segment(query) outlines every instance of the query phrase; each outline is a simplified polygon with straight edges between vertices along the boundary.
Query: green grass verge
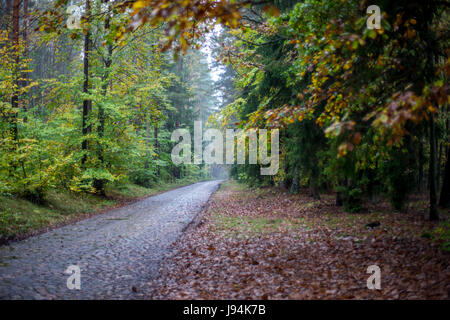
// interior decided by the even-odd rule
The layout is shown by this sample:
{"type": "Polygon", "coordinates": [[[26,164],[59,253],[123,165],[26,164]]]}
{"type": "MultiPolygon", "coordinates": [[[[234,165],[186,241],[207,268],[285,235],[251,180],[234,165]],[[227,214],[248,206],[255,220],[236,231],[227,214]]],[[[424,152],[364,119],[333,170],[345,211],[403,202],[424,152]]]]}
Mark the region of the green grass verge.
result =
{"type": "Polygon", "coordinates": [[[55,190],[50,190],[45,198],[47,202],[45,206],[41,206],[20,198],[0,196],[0,238],[3,239],[17,238],[32,232],[54,225],[66,223],[73,219],[78,215],[91,213],[106,207],[115,205],[117,201],[104,198],[88,194],[75,194],[67,191],[55,190]]]}
{"type": "Polygon", "coordinates": [[[46,205],[38,205],[24,199],[0,195],[0,244],[8,239],[12,239],[23,238],[30,234],[45,230],[46,228],[71,222],[79,219],[83,217],[118,205],[125,202],[156,194],[165,191],[193,183],[198,182],[198,180],[190,179],[184,179],[171,183],[167,183],[155,186],[151,188],[146,188],[132,184],[126,184],[114,186],[108,186],[106,189],[106,197],[103,197],[91,194],[75,193],[65,190],[50,190],[46,195],[46,205]]]}

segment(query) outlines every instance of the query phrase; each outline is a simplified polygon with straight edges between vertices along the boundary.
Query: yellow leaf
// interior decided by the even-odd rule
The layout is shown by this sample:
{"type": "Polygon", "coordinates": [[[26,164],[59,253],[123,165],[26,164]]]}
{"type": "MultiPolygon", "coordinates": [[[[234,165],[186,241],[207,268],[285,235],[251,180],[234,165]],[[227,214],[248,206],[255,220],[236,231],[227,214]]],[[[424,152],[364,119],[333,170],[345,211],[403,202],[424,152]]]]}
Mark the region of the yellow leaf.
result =
{"type": "Polygon", "coordinates": [[[135,10],[139,10],[145,7],[146,5],[146,1],[144,0],[139,0],[133,3],[133,9],[135,10]]]}

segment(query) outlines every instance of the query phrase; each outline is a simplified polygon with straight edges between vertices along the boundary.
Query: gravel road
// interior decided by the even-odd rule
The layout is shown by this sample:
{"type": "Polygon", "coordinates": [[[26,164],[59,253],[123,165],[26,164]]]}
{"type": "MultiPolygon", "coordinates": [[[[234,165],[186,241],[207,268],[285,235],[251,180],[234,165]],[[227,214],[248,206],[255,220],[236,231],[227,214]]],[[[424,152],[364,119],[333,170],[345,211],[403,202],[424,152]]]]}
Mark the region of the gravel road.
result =
{"type": "Polygon", "coordinates": [[[143,299],[147,282],[158,276],[158,264],[168,251],[170,246],[183,232],[183,228],[189,224],[219,185],[221,181],[206,181],[169,191],[79,222],[59,228],[25,240],[0,247],[0,299],[143,299]],[[81,289],[67,289],[67,279],[71,276],[64,271],[71,265],[77,265],[80,269],[81,289]]]}

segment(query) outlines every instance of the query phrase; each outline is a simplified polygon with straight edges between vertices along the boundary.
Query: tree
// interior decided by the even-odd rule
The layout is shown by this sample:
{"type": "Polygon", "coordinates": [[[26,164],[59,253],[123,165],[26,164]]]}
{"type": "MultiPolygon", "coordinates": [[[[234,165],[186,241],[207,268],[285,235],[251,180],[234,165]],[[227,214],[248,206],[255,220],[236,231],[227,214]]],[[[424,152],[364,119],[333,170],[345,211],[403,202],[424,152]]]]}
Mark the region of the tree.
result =
{"type": "MultiPolygon", "coordinates": [[[[85,0],[85,24],[84,26],[85,30],[83,60],[84,72],[83,92],[85,95],[89,95],[89,63],[90,41],[90,4],[90,0],[85,0]]],[[[82,131],[83,137],[90,133],[92,129],[90,120],[89,118],[92,107],[92,102],[89,98],[85,97],[83,101],[82,114],[82,131]]],[[[82,160],[83,165],[87,160],[88,145],[88,141],[85,136],[82,142],[82,149],[84,153],[82,160]]]]}
{"type": "MultiPolygon", "coordinates": [[[[110,69],[112,65],[112,61],[113,47],[112,41],[107,41],[106,50],[106,54],[103,58],[104,66],[104,71],[102,77],[102,87],[103,95],[106,96],[108,88],[108,83],[110,80],[110,69]]],[[[104,159],[102,143],[102,138],[104,137],[105,127],[105,111],[102,103],[98,103],[98,124],[97,131],[98,135],[99,153],[98,157],[102,166],[104,165],[104,159]]],[[[94,187],[100,194],[105,195],[104,183],[104,179],[94,179],[94,187]]],[[[104,24],[104,28],[105,36],[109,36],[110,32],[111,20],[111,16],[107,11],[105,18],[104,24]]],[[[103,4],[108,4],[108,0],[103,0],[103,4]]]]}
{"type": "MultiPolygon", "coordinates": [[[[430,219],[436,219],[437,140],[442,138],[441,120],[445,118],[444,106],[448,101],[448,87],[445,80],[448,61],[445,47],[438,39],[446,39],[444,12],[439,10],[444,4],[435,2],[422,6],[415,2],[405,1],[393,3],[383,2],[381,6],[384,11],[381,28],[377,30],[366,29],[365,6],[355,1],[321,1],[312,0],[281,7],[281,15],[276,19],[264,13],[263,8],[253,7],[249,12],[241,11],[243,18],[238,28],[230,30],[231,43],[224,43],[221,55],[222,61],[232,67],[236,75],[234,83],[238,90],[236,99],[244,99],[237,120],[241,127],[280,127],[286,146],[285,164],[275,181],[285,174],[295,185],[299,179],[321,188],[333,188],[337,195],[337,202],[347,202],[347,208],[360,209],[362,197],[372,197],[380,192],[387,195],[395,209],[402,210],[412,190],[409,180],[416,178],[421,186],[424,165],[429,167],[430,219]],[[316,130],[325,132],[326,142],[320,143],[320,135],[310,136],[316,130]],[[307,130],[302,130],[299,122],[304,124],[307,130]],[[308,156],[302,160],[302,151],[308,156]]],[[[225,107],[217,119],[229,119],[229,108],[225,107]]],[[[253,173],[245,171],[247,177],[253,173]]]]}

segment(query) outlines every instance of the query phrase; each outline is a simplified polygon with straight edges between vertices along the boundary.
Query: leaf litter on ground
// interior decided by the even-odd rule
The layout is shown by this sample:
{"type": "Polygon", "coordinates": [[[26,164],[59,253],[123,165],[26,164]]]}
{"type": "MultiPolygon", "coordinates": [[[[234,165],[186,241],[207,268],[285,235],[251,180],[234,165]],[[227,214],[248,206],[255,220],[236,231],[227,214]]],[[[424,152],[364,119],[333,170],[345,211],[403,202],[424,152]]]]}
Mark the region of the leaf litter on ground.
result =
{"type": "Polygon", "coordinates": [[[273,188],[249,189],[234,182],[226,182],[210,200],[207,207],[200,215],[201,223],[187,231],[173,246],[173,250],[160,267],[160,277],[149,283],[148,296],[152,299],[449,299],[450,281],[449,253],[441,250],[440,244],[421,235],[433,232],[437,225],[424,219],[424,208],[419,205],[411,205],[407,213],[392,212],[387,204],[381,200],[368,204],[364,213],[351,214],[336,206],[332,195],[324,195],[321,200],[313,200],[304,189],[298,196],[273,188]],[[369,265],[378,265],[381,270],[381,290],[368,290],[367,285],[369,265]]]}

